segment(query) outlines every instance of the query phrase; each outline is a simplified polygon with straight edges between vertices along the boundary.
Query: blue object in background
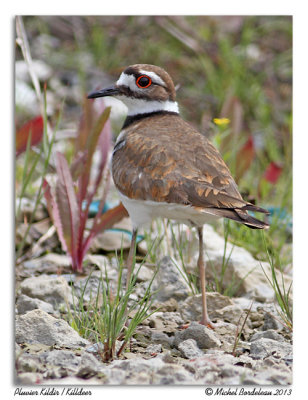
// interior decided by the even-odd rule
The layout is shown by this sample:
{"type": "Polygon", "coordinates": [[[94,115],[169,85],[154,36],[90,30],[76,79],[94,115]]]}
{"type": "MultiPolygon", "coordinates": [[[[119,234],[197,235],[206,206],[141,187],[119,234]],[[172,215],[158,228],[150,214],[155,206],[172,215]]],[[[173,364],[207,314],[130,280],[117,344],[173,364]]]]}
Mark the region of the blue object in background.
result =
{"type": "MultiPolygon", "coordinates": [[[[100,200],[95,200],[91,202],[89,209],[88,215],[89,217],[93,217],[98,213],[99,209],[100,200]]],[[[114,207],[114,205],[108,202],[105,202],[102,212],[102,214],[103,214],[109,210],[110,208],[114,207]]]]}
{"type": "Polygon", "coordinates": [[[287,232],[291,234],[292,234],[293,224],[293,220],[291,215],[283,208],[272,206],[266,206],[268,207],[264,207],[270,212],[269,218],[269,222],[270,224],[274,221],[272,220],[278,219],[282,223],[286,225],[287,232]]]}
{"type": "MultiPolygon", "coordinates": [[[[93,200],[90,205],[88,213],[88,217],[93,218],[97,214],[99,210],[100,200],[93,200]]],[[[122,233],[125,235],[129,236],[129,237],[131,241],[132,236],[132,232],[126,229],[116,228],[111,228],[106,230],[106,231],[110,231],[122,233]]],[[[102,213],[103,214],[113,207],[115,207],[115,204],[106,201],[103,208],[102,213]]],[[[144,236],[142,235],[137,235],[136,241],[138,243],[143,240],[144,240],[144,236]]],[[[85,207],[86,202],[83,202],[83,210],[85,207]]]]}

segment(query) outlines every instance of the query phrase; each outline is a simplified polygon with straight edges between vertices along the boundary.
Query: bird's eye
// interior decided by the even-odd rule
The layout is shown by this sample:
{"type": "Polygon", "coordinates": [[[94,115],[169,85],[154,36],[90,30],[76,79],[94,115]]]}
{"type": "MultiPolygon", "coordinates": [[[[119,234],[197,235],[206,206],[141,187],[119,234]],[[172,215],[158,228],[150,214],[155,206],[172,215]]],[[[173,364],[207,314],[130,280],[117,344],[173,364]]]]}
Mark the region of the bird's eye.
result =
{"type": "Polygon", "coordinates": [[[151,78],[145,75],[142,75],[137,78],[136,83],[139,88],[145,88],[149,87],[152,83],[151,78]]]}

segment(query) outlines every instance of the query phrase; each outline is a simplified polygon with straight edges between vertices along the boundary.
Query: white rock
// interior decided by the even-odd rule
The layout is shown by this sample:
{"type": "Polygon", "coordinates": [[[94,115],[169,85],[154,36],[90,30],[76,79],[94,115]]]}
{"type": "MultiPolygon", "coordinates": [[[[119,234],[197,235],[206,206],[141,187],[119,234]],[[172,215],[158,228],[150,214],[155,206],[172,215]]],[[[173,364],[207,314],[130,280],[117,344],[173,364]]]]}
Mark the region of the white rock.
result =
{"type": "Polygon", "coordinates": [[[162,345],[160,344],[152,344],[148,346],[145,350],[146,353],[150,354],[157,353],[161,353],[162,351],[162,345]]]}
{"type": "MultiPolygon", "coordinates": [[[[148,266],[142,265],[138,273],[137,280],[137,282],[143,282],[150,281],[152,278],[154,274],[154,271],[147,267],[148,266]]],[[[136,265],[135,267],[135,271],[137,271],[139,267],[139,265],[136,265]]]]}
{"type": "Polygon", "coordinates": [[[258,340],[262,338],[266,338],[275,340],[280,342],[284,342],[285,340],[283,336],[278,333],[274,330],[273,329],[269,329],[269,330],[254,333],[250,339],[251,342],[258,340]]]}
{"type": "Polygon", "coordinates": [[[60,276],[59,277],[49,276],[44,274],[37,277],[31,277],[26,279],[21,283],[20,288],[22,293],[32,298],[36,298],[52,304],[54,307],[65,306],[66,308],[67,302],[70,306],[74,304],[71,289],[67,282],[64,278],[60,276]]]}
{"type": "Polygon", "coordinates": [[[158,301],[165,301],[171,298],[178,300],[183,300],[188,296],[190,291],[189,287],[187,283],[180,272],[177,268],[174,263],[170,257],[166,256],[159,263],[159,269],[157,274],[153,282],[153,290],[159,290],[155,297],[158,301]]]}
{"type": "Polygon", "coordinates": [[[277,358],[281,358],[288,357],[292,354],[292,345],[286,342],[282,342],[268,338],[263,337],[257,340],[256,340],[251,343],[250,352],[251,357],[257,359],[263,359],[272,355],[277,358]]]}
{"type": "MultiPolygon", "coordinates": [[[[202,312],[202,294],[197,294],[199,295],[190,296],[185,300],[183,301],[179,310],[182,317],[185,321],[197,321],[201,320],[202,312]]],[[[207,295],[207,300],[208,312],[211,319],[217,314],[217,310],[220,310],[228,306],[234,306],[232,301],[228,296],[224,296],[217,292],[208,292],[207,295]]]]}
{"type": "Polygon", "coordinates": [[[195,340],[193,339],[189,339],[182,341],[178,346],[178,348],[181,352],[185,358],[191,359],[199,357],[204,355],[204,353],[199,349],[195,340]]]}
{"type": "Polygon", "coordinates": [[[187,328],[176,332],[174,342],[174,344],[177,348],[183,340],[194,339],[200,349],[207,349],[215,347],[220,347],[222,342],[218,339],[213,331],[205,326],[195,322],[192,322],[187,328]]]}
{"type": "Polygon", "coordinates": [[[76,331],[68,325],[66,321],[59,319],[53,317],[41,310],[34,310],[17,317],[16,324],[16,343],[38,343],[52,346],[55,345],[68,348],[75,348],[84,347],[90,344],[88,341],[80,337],[76,331]]]}
{"type": "Polygon", "coordinates": [[[17,381],[19,384],[26,385],[32,385],[30,386],[36,385],[41,383],[43,379],[43,374],[41,374],[34,372],[23,372],[19,374],[18,373],[18,377],[17,381]]]}
{"type": "Polygon", "coordinates": [[[36,298],[34,299],[23,294],[18,297],[16,305],[19,314],[24,314],[29,311],[36,309],[39,309],[46,312],[52,315],[55,311],[53,307],[50,303],[48,303],[36,298]]]}
{"type": "MultiPolygon", "coordinates": [[[[229,261],[224,275],[223,286],[225,289],[232,281],[236,287],[236,295],[254,299],[261,302],[272,302],[275,298],[275,294],[262,269],[261,264],[268,277],[271,277],[271,269],[269,263],[257,260],[245,249],[227,242],[225,260],[229,261]]],[[[224,238],[218,235],[210,225],[204,225],[205,260],[207,265],[206,270],[206,278],[210,280],[214,280],[215,275],[220,276],[223,261],[224,251],[224,238]]],[[[286,289],[288,289],[293,279],[288,274],[283,274],[286,289]]],[[[282,288],[282,280],[280,272],[277,272],[278,283],[282,288]]],[[[196,253],[194,265],[196,266],[197,255],[196,253]]]]}
{"type": "Polygon", "coordinates": [[[40,272],[41,274],[44,272],[53,273],[57,273],[61,267],[68,267],[71,265],[71,261],[69,257],[65,255],[62,255],[54,253],[49,253],[41,257],[28,260],[24,262],[24,267],[29,271],[33,273],[36,272],[40,272]]]}

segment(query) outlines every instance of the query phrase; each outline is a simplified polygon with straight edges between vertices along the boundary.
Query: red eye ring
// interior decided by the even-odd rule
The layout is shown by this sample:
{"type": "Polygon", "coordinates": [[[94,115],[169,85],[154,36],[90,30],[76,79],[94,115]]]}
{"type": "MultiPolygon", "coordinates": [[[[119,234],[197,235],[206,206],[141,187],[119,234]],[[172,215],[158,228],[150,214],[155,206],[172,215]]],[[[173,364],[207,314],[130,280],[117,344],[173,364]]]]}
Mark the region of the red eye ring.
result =
{"type": "Polygon", "coordinates": [[[138,87],[144,89],[144,88],[148,88],[152,83],[152,81],[150,77],[146,75],[142,75],[137,78],[136,83],[138,87]],[[147,82],[146,85],[143,86],[140,81],[142,78],[146,78],[148,80],[148,84],[147,82]]]}

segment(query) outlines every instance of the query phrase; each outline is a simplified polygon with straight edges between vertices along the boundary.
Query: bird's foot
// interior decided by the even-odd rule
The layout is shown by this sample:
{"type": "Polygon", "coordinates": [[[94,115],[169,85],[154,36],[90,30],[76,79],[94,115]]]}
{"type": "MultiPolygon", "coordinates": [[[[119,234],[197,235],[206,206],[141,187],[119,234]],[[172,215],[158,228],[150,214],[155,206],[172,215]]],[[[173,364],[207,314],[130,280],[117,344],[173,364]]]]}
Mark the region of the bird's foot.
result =
{"type": "MultiPolygon", "coordinates": [[[[220,327],[224,325],[224,323],[220,321],[220,322],[213,323],[209,318],[205,318],[207,319],[203,319],[200,321],[198,323],[207,327],[214,330],[216,328],[220,327]]],[[[179,329],[183,330],[188,328],[190,325],[190,323],[187,323],[180,326],[179,325],[179,329]]]]}
{"type": "Polygon", "coordinates": [[[214,330],[218,325],[213,323],[208,317],[206,318],[202,318],[201,321],[199,321],[200,324],[205,326],[209,328],[214,330]]]}

